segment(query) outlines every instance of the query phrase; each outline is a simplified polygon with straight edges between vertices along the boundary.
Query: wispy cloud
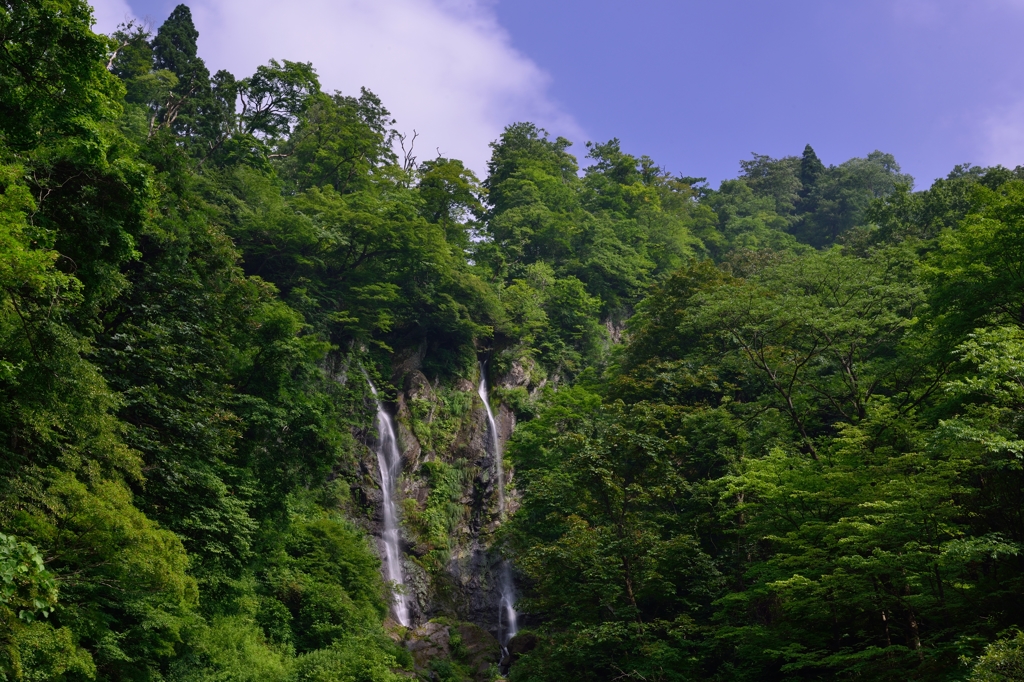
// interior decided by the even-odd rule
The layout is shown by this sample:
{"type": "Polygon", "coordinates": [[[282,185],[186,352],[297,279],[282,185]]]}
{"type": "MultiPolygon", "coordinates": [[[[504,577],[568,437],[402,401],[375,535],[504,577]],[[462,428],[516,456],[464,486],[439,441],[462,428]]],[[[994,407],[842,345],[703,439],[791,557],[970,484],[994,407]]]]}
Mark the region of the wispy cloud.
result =
{"type": "Polygon", "coordinates": [[[984,165],[1001,165],[1011,168],[1024,164],[1024,99],[1014,104],[992,110],[983,121],[981,131],[983,137],[981,147],[982,157],[980,162],[984,165]]]}
{"type": "MultiPolygon", "coordinates": [[[[326,91],[340,90],[356,96],[363,85],[378,94],[397,120],[396,128],[407,133],[417,130],[416,154],[422,161],[438,154],[461,159],[480,174],[485,174],[490,141],[496,139],[505,125],[518,120],[531,120],[555,133],[578,139],[583,136],[577,123],[549,96],[550,76],[512,46],[509,35],[498,23],[489,0],[290,0],[191,0],[190,4],[200,35],[200,52],[212,71],[223,67],[242,78],[272,58],[314,63],[326,91]]],[[[116,14],[123,0],[95,0],[98,15],[116,14]]]]}

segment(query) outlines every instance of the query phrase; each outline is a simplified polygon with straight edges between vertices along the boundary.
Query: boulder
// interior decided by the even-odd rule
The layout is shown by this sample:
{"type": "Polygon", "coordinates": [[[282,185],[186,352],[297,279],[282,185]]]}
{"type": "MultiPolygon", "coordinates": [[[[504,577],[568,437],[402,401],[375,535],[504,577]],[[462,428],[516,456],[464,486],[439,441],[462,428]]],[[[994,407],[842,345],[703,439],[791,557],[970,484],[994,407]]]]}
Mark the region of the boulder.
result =
{"type": "Polygon", "coordinates": [[[538,643],[538,639],[536,635],[528,631],[524,631],[510,639],[506,648],[508,653],[509,663],[511,665],[515,663],[518,658],[536,648],[538,643]]]}
{"type": "Polygon", "coordinates": [[[500,654],[500,646],[496,638],[484,629],[472,623],[459,623],[457,630],[461,638],[465,659],[465,663],[477,680],[487,680],[491,666],[499,664],[500,654]]]}
{"type": "Polygon", "coordinates": [[[429,622],[410,631],[406,646],[413,657],[414,663],[417,670],[428,670],[431,661],[437,659],[446,659],[450,657],[450,634],[448,626],[433,622],[429,622]]]}

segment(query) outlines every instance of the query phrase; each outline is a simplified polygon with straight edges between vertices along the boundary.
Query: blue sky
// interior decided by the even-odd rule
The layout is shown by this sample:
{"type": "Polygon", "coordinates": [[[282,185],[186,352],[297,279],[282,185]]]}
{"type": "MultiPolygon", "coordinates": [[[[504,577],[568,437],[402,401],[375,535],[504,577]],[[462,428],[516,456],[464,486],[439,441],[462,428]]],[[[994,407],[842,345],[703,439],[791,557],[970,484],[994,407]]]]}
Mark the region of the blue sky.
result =
{"type": "MultiPolygon", "coordinates": [[[[314,61],[327,87],[352,92],[361,84],[378,92],[397,117],[400,130],[417,130],[420,157],[440,153],[462,157],[483,173],[489,142],[507,122],[529,118],[575,141],[580,156],[585,141],[619,137],[628,152],[649,155],[671,172],[708,177],[714,182],[737,175],[738,161],[753,152],[776,156],[799,153],[809,141],[827,164],[879,149],[891,152],[922,188],[960,163],[1024,165],[1024,0],[772,0],[695,1],[685,0],[497,0],[196,0],[192,4],[201,33],[201,51],[213,68],[226,67],[240,75],[272,57],[314,61]]],[[[127,12],[161,21],[176,3],[159,0],[95,0],[100,24],[127,12]]]]}
{"type": "Polygon", "coordinates": [[[720,178],[736,174],[738,159],[754,151],[775,156],[798,153],[808,141],[828,163],[880,149],[891,152],[925,186],[960,162],[1024,164],[1024,3],[972,0],[897,2],[890,0],[828,0],[700,2],[661,0],[562,2],[518,0],[497,4],[498,17],[518,46],[553,76],[552,92],[595,138],[620,137],[629,150],[643,150],[674,171],[720,178]]]}

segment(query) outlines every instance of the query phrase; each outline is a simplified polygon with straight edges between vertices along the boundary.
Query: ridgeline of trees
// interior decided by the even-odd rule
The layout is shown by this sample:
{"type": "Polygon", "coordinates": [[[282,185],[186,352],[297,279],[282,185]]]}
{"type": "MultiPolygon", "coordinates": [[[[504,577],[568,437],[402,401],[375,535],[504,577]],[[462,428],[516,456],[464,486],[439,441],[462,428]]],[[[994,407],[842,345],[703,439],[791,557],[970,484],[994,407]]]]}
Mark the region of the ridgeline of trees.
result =
{"type": "Polygon", "coordinates": [[[180,5],[154,34],[130,25],[111,37],[95,35],[85,0],[0,0],[0,680],[201,680],[386,681],[402,679],[410,655],[385,635],[387,594],[374,548],[351,520],[367,502],[352,496],[359,444],[374,414],[362,382],[343,380],[358,362],[385,387],[393,351],[418,348],[432,381],[472,377],[483,353],[497,374],[525,365],[548,386],[542,392],[504,391],[521,421],[508,452],[522,504],[500,532],[538,645],[511,667],[512,680],[1022,680],[1024,674],[1024,171],[964,166],[920,193],[890,155],[879,152],[826,167],[808,145],[800,157],[750,159],[716,190],[624,152],[617,141],[588,145],[582,173],[568,142],[527,123],[513,124],[496,140],[485,180],[454,159],[397,157],[395,122],[375,94],[324,93],[310,64],[272,61],[244,79],[205,68],[189,8],[180,5]]]}

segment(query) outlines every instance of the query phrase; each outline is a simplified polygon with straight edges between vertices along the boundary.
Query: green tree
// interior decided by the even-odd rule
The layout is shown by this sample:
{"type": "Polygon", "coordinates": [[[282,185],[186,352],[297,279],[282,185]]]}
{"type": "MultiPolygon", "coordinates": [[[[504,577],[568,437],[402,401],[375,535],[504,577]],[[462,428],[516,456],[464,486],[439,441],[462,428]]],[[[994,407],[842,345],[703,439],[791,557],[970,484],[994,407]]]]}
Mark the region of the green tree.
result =
{"type": "Polygon", "coordinates": [[[715,213],[715,239],[705,239],[715,259],[724,260],[731,253],[742,250],[759,251],[800,251],[800,246],[795,238],[787,231],[791,221],[775,211],[776,202],[772,197],[756,195],[746,182],[739,180],[727,180],[722,183],[718,191],[711,193],[704,201],[715,213]]]}
{"type": "MultiPolygon", "coordinates": [[[[740,161],[741,177],[756,195],[771,197],[775,202],[775,210],[779,215],[788,216],[794,212],[799,201],[804,187],[804,176],[808,176],[808,181],[813,184],[814,169],[809,167],[804,173],[805,160],[794,156],[775,159],[766,155],[754,154],[752,159],[740,161]]],[[[809,149],[813,155],[813,150],[808,146],[804,153],[806,158],[809,149]]]]}
{"type": "Polygon", "coordinates": [[[985,652],[978,660],[972,669],[971,682],[1006,682],[1024,679],[1024,636],[1018,631],[1015,637],[1008,637],[997,641],[987,646],[985,652]]]}
{"type": "Polygon", "coordinates": [[[800,159],[798,176],[801,186],[799,192],[802,199],[806,199],[813,191],[822,175],[825,173],[826,169],[824,165],[820,160],[810,144],[806,144],[800,159]]]}
{"type": "MultiPolygon", "coordinates": [[[[891,195],[903,186],[912,190],[913,178],[903,173],[892,155],[875,151],[862,158],[851,159],[838,166],[806,171],[815,178],[811,184],[804,183],[803,196],[798,211],[800,215],[791,230],[801,241],[820,248],[834,243],[853,228],[864,224],[869,206],[873,201],[891,195]]],[[[815,156],[808,163],[816,169],[821,165],[815,156]]],[[[802,177],[806,173],[802,167],[802,177]]]]}
{"type": "Polygon", "coordinates": [[[421,213],[429,222],[442,225],[447,241],[467,252],[471,250],[472,237],[479,229],[477,222],[483,215],[482,189],[476,176],[459,160],[440,158],[422,163],[417,172],[418,179],[417,190],[423,202],[421,213]]]}
{"type": "Polygon", "coordinates": [[[610,678],[621,675],[657,680],[691,679],[696,672],[692,665],[694,619],[716,589],[721,577],[676,510],[691,493],[686,474],[692,469],[679,429],[680,413],[670,407],[646,405],[601,405],[600,397],[577,388],[561,390],[542,414],[522,427],[509,454],[523,480],[523,505],[510,522],[508,537],[520,567],[533,589],[524,607],[554,633],[548,643],[513,668],[513,679],[610,678]]]}

